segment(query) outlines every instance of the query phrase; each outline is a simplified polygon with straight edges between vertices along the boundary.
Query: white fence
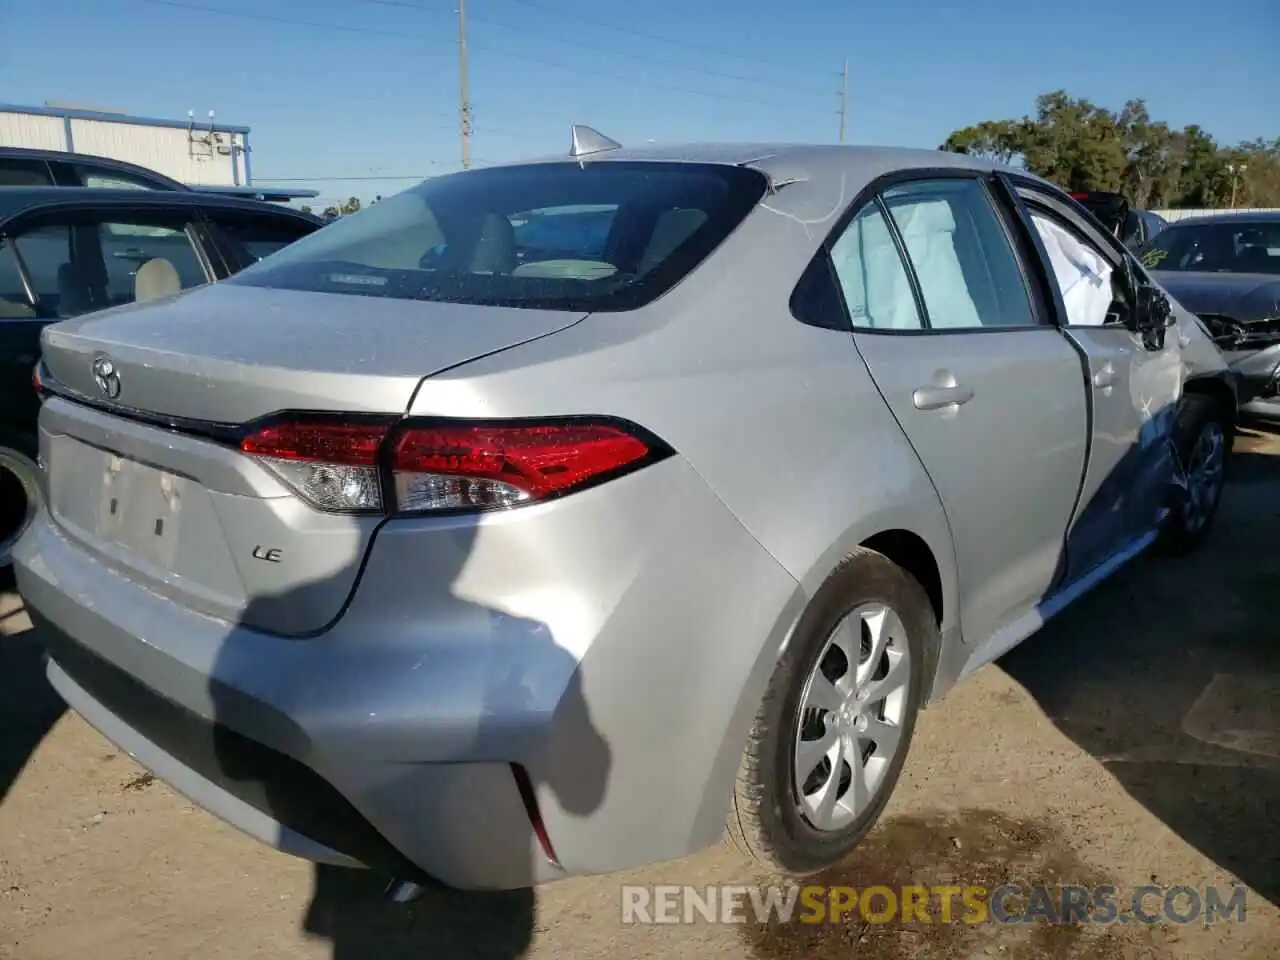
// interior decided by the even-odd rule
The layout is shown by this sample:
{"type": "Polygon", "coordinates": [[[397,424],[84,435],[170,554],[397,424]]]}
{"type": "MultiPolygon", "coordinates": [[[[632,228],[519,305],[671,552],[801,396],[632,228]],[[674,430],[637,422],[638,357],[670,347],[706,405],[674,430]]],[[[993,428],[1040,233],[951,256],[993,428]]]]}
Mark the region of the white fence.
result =
{"type": "Polygon", "coordinates": [[[1201,216],[1225,214],[1268,213],[1280,216],[1280,208],[1238,208],[1234,209],[1192,209],[1156,210],[1150,211],[1170,222],[1201,216]]]}

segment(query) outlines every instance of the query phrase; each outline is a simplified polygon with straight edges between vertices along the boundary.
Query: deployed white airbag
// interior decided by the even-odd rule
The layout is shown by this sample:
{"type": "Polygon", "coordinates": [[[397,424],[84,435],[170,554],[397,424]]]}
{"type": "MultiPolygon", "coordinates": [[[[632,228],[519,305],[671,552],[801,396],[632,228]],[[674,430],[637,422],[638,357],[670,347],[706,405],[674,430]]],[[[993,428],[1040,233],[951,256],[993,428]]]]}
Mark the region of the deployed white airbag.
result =
{"type": "MultiPolygon", "coordinates": [[[[831,255],[855,324],[881,329],[918,329],[921,325],[910,282],[888,227],[878,210],[873,208],[858,216],[833,247],[831,255]]],[[[892,213],[919,281],[933,328],[954,329],[982,326],[979,312],[968,289],[955,246],[955,217],[946,199],[897,205],[892,213]]]]}
{"type": "Polygon", "coordinates": [[[936,329],[957,329],[981,327],[983,323],[968,287],[956,249],[956,222],[951,206],[945,199],[896,206],[893,215],[920,283],[931,326],[936,329]]]}
{"type": "Polygon", "coordinates": [[[921,325],[911,287],[896,246],[885,222],[877,209],[873,207],[858,216],[833,246],[830,254],[855,326],[883,329],[919,329],[921,325]]]}
{"type": "Polygon", "coordinates": [[[1031,214],[1049,256],[1067,312],[1069,324],[1075,326],[1102,326],[1114,298],[1111,281],[1112,267],[1107,261],[1074,235],[1047,218],[1031,214]]]}

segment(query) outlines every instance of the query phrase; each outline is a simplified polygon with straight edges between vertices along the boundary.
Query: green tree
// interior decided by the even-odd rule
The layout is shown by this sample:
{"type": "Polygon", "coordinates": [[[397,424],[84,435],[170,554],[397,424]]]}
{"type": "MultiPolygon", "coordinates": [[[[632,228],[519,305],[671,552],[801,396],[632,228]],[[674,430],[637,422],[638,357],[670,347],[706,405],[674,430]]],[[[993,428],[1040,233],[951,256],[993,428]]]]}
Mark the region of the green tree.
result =
{"type": "Polygon", "coordinates": [[[1102,190],[1122,192],[1137,208],[1218,207],[1230,205],[1234,191],[1236,205],[1280,206],[1280,140],[1255,139],[1232,147],[1222,147],[1197,124],[1176,131],[1165,122],[1153,120],[1143,99],[1131,99],[1117,112],[1057,90],[1037,97],[1034,114],[1014,119],[987,120],[955,130],[939,149],[981,156],[1002,163],[1021,166],[1070,190],[1102,190]]]}
{"type": "Polygon", "coordinates": [[[358,212],[361,208],[361,200],[357,197],[352,197],[342,204],[341,211],[344,214],[352,214],[358,212]]]}
{"type": "Polygon", "coordinates": [[[1022,151],[1021,132],[1017,121],[984,121],[976,125],[954,131],[942,146],[942,150],[976,156],[1007,165],[1019,157],[1022,151]]]}
{"type": "Polygon", "coordinates": [[[301,209],[302,212],[310,214],[313,213],[312,207],[309,205],[302,205],[301,209]]]}

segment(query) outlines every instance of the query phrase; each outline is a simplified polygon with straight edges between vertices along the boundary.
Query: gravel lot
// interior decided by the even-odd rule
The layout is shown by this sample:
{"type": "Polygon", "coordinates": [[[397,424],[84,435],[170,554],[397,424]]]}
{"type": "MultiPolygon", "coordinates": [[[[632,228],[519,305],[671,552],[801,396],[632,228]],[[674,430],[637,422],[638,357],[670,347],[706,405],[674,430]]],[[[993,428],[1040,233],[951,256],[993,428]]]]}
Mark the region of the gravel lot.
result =
{"type": "Polygon", "coordinates": [[[849,958],[1116,960],[1280,957],[1280,715],[1280,439],[1247,433],[1238,445],[1233,478],[1211,546],[1184,561],[1142,560],[923,716],[902,783],[880,828],[827,882],[855,884],[1034,883],[1248,885],[1247,922],[1202,926],[897,925],[892,924],[625,926],[619,921],[622,883],[757,883],[763,879],[726,847],[633,874],[564,882],[530,893],[483,896],[436,892],[407,907],[379,899],[380,880],[360,873],[323,869],[265,850],[167,790],[63,707],[43,680],[40,644],[11,588],[0,591],[0,957],[33,960],[52,958],[333,958],[337,960],[466,957],[749,958],[753,960],[849,958]]]}

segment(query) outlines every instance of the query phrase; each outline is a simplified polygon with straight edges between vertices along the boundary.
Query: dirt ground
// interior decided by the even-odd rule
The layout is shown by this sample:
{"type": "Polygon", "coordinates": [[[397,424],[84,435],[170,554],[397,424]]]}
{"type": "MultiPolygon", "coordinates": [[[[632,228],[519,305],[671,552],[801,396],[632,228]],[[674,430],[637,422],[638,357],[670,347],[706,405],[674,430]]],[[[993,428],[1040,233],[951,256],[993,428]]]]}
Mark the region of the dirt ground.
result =
{"type": "Polygon", "coordinates": [[[1168,960],[1280,958],[1280,459],[1280,438],[1243,435],[1219,524],[1208,548],[1184,560],[1143,559],[995,665],[988,667],[923,715],[902,782],[881,825],[849,861],[823,880],[851,884],[1115,884],[1121,891],[1142,885],[1248,885],[1245,923],[1083,926],[929,924],[623,925],[621,884],[759,883],[764,879],[727,847],[627,875],[569,881],[526,893],[481,896],[431,891],[411,906],[386,903],[377,895],[383,881],[359,872],[321,869],[264,849],[170,792],[63,707],[43,679],[40,645],[12,592],[0,593],[0,957],[18,960],[161,958],[371,958],[668,958],[790,960],[1002,957],[1008,960],[1168,960]]]}

